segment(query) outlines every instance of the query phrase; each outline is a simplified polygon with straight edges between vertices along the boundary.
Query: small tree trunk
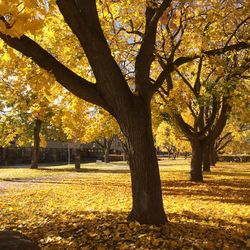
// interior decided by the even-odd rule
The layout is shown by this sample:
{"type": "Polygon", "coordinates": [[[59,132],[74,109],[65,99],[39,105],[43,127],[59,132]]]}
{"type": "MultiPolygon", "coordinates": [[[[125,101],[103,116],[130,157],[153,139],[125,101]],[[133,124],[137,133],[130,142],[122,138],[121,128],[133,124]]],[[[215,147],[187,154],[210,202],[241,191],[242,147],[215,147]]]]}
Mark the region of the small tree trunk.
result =
{"type": "Polygon", "coordinates": [[[168,158],[171,159],[171,151],[172,150],[168,149],[168,158]]]}
{"type": "Polygon", "coordinates": [[[1,147],[1,152],[2,150],[1,155],[1,163],[3,166],[7,166],[8,165],[7,156],[7,148],[1,147]]]}
{"type": "Polygon", "coordinates": [[[37,169],[38,167],[39,156],[40,146],[40,133],[42,122],[41,120],[37,119],[35,120],[34,129],[34,145],[32,151],[32,156],[31,169],[37,169]]]}
{"type": "Polygon", "coordinates": [[[195,142],[191,142],[192,150],[191,167],[190,176],[190,180],[193,181],[198,182],[202,182],[203,180],[202,169],[203,151],[201,143],[198,141],[193,141],[195,142]]]}
{"type": "Polygon", "coordinates": [[[122,153],[123,159],[123,161],[127,161],[127,163],[129,158],[128,155],[128,147],[126,142],[121,142],[122,147],[123,151],[122,153]]]}
{"type": "Polygon", "coordinates": [[[104,143],[104,161],[105,163],[109,163],[110,162],[109,160],[109,156],[112,142],[112,138],[108,140],[107,139],[103,139],[105,140],[104,143]]]}
{"type": "Polygon", "coordinates": [[[109,148],[107,148],[109,147],[105,148],[104,153],[104,161],[105,163],[109,163],[109,148]]]}
{"type": "Polygon", "coordinates": [[[211,157],[210,150],[210,145],[206,145],[208,146],[204,147],[203,156],[203,171],[209,172],[211,171],[210,168],[211,163],[210,160],[210,155],[211,157]]]}
{"type": "Polygon", "coordinates": [[[210,161],[212,166],[215,166],[218,160],[218,156],[216,148],[215,143],[212,143],[210,147],[210,161]]]}
{"type": "Polygon", "coordinates": [[[75,154],[75,167],[76,171],[79,171],[81,166],[81,154],[80,149],[76,149],[75,154]]]}
{"type": "Polygon", "coordinates": [[[125,132],[128,147],[130,171],[131,171],[132,193],[133,202],[132,206],[132,210],[128,217],[128,220],[138,221],[142,224],[155,224],[153,225],[165,224],[167,221],[163,206],[160,177],[158,164],[156,154],[156,150],[154,146],[153,137],[151,127],[151,116],[149,107],[145,108],[145,105],[139,105],[134,107],[133,113],[127,116],[127,124],[122,124],[121,126],[125,132]]]}

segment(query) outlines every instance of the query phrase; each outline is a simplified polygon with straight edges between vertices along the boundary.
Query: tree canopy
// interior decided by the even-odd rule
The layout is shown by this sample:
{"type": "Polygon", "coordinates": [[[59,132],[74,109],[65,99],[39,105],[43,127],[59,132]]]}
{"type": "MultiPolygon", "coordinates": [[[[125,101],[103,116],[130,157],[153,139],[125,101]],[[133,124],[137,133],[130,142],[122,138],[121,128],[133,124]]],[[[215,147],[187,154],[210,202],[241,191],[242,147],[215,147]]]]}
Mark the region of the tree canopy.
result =
{"type": "Polygon", "coordinates": [[[103,108],[115,117],[127,141],[132,184],[132,193],[133,199],[132,210],[128,218],[142,223],[155,224],[161,224],[167,221],[163,207],[159,169],[153,139],[150,102],[155,93],[160,90],[168,92],[174,87],[171,81],[171,74],[176,68],[198,59],[223,55],[227,56],[249,47],[247,40],[248,7],[248,1],[238,1],[234,0],[222,1],[218,0],[210,1],[140,0],[135,1],[67,0],[35,1],[25,0],[21,2],[16,0],[10,1],[5,0],[0,2],[0,38],[8,45],[25,55],[46,71],[63,86],[78,97],[103,108]]]}

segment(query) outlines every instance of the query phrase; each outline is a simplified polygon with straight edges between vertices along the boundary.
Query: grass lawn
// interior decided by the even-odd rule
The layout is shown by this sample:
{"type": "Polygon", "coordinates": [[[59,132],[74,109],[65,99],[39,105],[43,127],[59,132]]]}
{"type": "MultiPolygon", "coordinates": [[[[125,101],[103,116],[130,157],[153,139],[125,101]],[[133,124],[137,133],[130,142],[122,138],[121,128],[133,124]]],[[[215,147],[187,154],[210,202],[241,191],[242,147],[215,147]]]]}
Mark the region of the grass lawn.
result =
{"type": "Polygon", "coordinates": [[[126,249],[203,249],[244,250],[250,247],[249,223],[250,199],[250,164],[240,163],[219,163],[211,172],[205,174],[204,183],[193,183],[188,181],[189,175],[189,160],[160,160],[160,164],[163,194],[165,210],[169,220],[168,224],[160,227],[140,225],[136,223],[127,223],[126,217],[131,207],[130,177],[127,165],[118,163],[106,164],[82,164],[82,172],[74,172],[73,166],[44,167],[40,170],[0,168],[0,230],[9,229],[21,231],[29,237],[38,242],[42,249],[95,249],[99,250],[126,249]]]}

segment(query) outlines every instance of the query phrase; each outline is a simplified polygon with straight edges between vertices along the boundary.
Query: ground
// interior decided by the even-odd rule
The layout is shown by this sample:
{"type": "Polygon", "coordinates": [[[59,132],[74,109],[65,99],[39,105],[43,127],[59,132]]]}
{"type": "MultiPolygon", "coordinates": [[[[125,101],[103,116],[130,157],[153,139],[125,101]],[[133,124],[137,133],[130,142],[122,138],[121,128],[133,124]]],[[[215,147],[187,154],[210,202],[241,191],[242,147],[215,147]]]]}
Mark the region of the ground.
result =
{"type": "Polygon", "coordinates": [[[39,243],[42,249],[71,249],[95,249],[99,250],[108,249],[189,249],[198,250],[205,249],[242,250],[250,248],[249,227],[250,195],[250,164],[238,163],[219,163],[218,166],[212,168],[212,173],[205,173],[205,182],[201,184],[189,182],[189,160],[160,160],[164,206],[169,220],[168,224],[160,227],[140,225],[136,223],[127,223],[126,217],[131,207],[130,175],[126,163],[98,164],[82,164],[82,172],[74,172],[72,166],[44,167],[39,170],[22,169],[12,168],[0,169],[0,230],[7,229],[18,230],[39,243]]]}

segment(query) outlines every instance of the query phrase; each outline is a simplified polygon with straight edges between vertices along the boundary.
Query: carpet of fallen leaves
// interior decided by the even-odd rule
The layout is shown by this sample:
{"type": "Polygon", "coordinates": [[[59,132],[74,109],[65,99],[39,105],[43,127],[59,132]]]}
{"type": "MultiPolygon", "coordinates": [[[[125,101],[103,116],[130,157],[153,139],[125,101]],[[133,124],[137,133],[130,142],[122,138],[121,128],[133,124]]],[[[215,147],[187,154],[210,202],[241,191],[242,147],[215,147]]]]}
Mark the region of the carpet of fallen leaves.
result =
{"type": "Polygon", "coordinates": [[[100,250],[109,249],[174,249],[198,249],[247,250],[250,246],[249,229],[250,191],[250,164],[231,164],[221,163],[212,169],[211,173],[205,174],[205,182],[200,184],[188,182],[188,160],[160,160],[164,204],[169,223],[161,227],[141,225],[135,222],[127,223],[126,218],[131,206],[130,176],[126,165],[114,164],[90,164],[82,165],[82,172],[74,172],[70,167],[44,168],[40,170],[20,169],[0,169],[0,230],[8,229],[20,231],[32,239],[38,242],[42,249],[71,249],[95,249],[100,250]]]}

